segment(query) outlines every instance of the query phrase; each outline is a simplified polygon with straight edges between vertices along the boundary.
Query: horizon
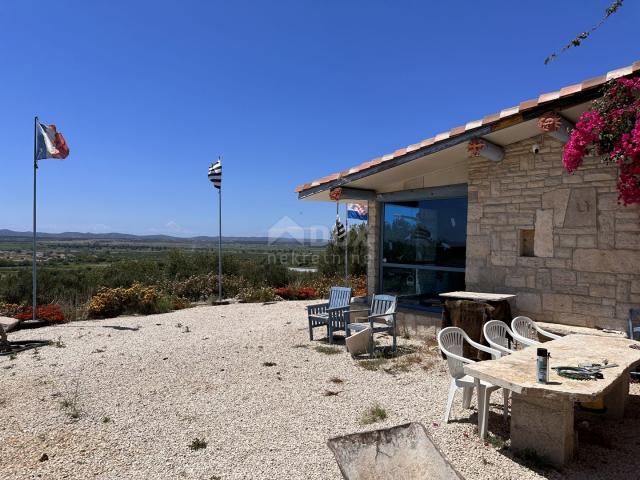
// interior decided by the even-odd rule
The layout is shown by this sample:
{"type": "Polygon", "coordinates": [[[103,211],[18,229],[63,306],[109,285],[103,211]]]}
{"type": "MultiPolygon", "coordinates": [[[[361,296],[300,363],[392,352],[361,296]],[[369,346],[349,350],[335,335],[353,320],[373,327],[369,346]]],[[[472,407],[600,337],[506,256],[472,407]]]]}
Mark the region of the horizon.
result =
{"type": "Polygon", "coordinates": [[[31,25],[49,23],[47,4],[3,4],[0,9],[6,21],[0,38],[6,47],[5,68],[13,74],[5,79],[0,127],[6,137],[0,202],[6,206],[0,227],[23,232],[31,229],[33,116],[59,127],[72,151],[66,161],[41,161],[38,173],[38,231],[169,235],[178,237],[217,236],[217,195],[206,177],[206,167],[223,155],[223,237],[261,237],[286,216],[306,230],[331,225],[335,218],[335,204],[298,201],[295,186],[360,163],[535,96],[635,62],[640,54],[622,47],[634,33],[640,5],[628,2],[580,47],[569,50],[545,67],[543,59],[599,20],[609,1],[598,1],[585,8],[583,2],[541,2],[539,12],[553,10],[555,15],[531,15],[525,7],[504,1],[469,6],[452,22],[439,21],[451,16],[451,7],[410,1],[392,5],[382,2],[300,2],[258,3],[192,2],[188,8],[174,8],[170,2],[112,2],[108,5],[71,1],[57,6],[56,22],[44,51],[41,37],[33,35],[31,25]],[[478,39],[492,48],[490,57],[477,52],[478,39]]]}

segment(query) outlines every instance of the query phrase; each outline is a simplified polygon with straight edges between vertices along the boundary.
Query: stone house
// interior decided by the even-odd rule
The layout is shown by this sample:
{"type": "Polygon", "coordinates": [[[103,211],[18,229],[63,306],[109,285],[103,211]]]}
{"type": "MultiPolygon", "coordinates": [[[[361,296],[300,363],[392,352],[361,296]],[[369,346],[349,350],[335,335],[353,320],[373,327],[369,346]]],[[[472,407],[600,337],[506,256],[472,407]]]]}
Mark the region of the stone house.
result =
{"type": "Polygon", "coordinates": [[[591,157],[573,174],[567,173],[562,164],[562,150],[573,124],[601,93],[602,84],[611,79],[640,74],[640,62],[532,99],[341,172],[301,185],[296,190],[300,199],[330,201],[329,193],[340,187],[340,199],[369,203],[368,243],[368,293],[398,294],[404,321],[414,325],[426,322],[440,307],[439,293],[458,290],[515,294],[514,313],[527,315],[535,320],[587,327],[626,329],[629,308],[640,307],[640,206],[619,206],[616,184],[617,168],[591,157]]]}

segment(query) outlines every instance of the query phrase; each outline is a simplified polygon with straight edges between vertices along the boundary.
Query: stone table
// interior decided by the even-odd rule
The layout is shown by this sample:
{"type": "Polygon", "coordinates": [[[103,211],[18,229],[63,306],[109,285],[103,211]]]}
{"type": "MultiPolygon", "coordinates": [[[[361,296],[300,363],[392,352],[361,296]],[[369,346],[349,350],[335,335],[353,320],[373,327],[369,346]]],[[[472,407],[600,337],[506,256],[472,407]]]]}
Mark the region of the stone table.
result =
{"type": "Polygon", "coordinates": [[[530,449],[557,466],[561,466],[573,457],[576,445],[574,429],[574,402],[589,402],[603,397],[607,410],[604,415],[613,418],[622,418],[629,390],[629,371],[640,363],[640,351],[629,347],[640,343],[621,338],[601,337],[586,335],[570,335],[543,344],[550,354],[550,367],[567,366],[576,366],[580,363],[601,363],[604,359],[619,366],[601,370],[605,378],[597,380],[573,380],[562,377],[550,368],[549,383],[541,384],[536,382],[536,347],[530,347],[499,359],[465,365],[464,369],[466,374],[510,390],[512,394],[511,421],[511,449],[515,452],[530,449]]]}
{"type": "Polygon", "coordinates": [[[456,292],[448,292],[439,294],[439,296],[446,298],[453,299],[469,300],[473,301],[482,302],[494,302],[507,301],[516,297],[517,295],[509,294],[484,293],[480,292],[454,291],[456,292]]]}

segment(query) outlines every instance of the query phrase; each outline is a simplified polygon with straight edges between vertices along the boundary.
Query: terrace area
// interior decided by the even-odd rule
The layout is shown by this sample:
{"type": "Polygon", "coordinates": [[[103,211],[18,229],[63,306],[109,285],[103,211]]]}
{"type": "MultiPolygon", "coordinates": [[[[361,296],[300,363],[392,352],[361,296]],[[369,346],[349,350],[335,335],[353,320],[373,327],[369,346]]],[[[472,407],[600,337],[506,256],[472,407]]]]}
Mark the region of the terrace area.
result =
{"type": "Polygon", "coordinates": [[[309,341],[305,307],[310,302],[291,301],[272,304],[238,304],[191,308],[167,314],[88,321],[10,333],[10,340],[43,339],[54,341],[50,346],[0,358],[0,418],[0,478],[181,478],[204,479],[268,478],[341,479],[340,471],[326,442],[331,437],[420,421],[451,464],[466,479],[507,478],[632,478],[640,467],[640,448],[636,433],[640,427],[640,386],[632,383],[626,416],[620,420],[578,422],[580,447],[576,458],[559,471],[533,457],[516,457],[510,452],[509,426],[502,421],[502,400],[496,395],[490,408],[489,435],[484,442],[477,435],[476,398],[468,411],[456,400],[449,425],[441,422],[450,382],[446,364],[439,354],[433,328],[401,333],[399,357],[369,361],[353,359],[340,343],[332,347],[322,341],[309,341]]]}

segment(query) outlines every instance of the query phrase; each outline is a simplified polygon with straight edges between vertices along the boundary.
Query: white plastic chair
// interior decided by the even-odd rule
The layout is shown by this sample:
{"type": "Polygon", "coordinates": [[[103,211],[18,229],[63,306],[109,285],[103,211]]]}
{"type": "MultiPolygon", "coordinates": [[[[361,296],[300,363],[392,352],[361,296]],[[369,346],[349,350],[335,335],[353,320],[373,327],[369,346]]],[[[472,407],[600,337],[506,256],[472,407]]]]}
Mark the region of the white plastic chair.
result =
{"type": "MultiPolygon", "coordinates": [[[[489,401],[491,393],[501,387],[472,377],[464,373],[464,364],[470,364],[476,362],[463,356],[463,345],[465,341],[475,348],[491,354],[494,360],[500,358],[501,354],[499,351],[474,342],[463,330],[457,327],[448,327],[441,330],[438,334],[438,343],[440,349],[447,359],[451,380],[446,408],[443,422],[448,423],[455,394],[458,389],[463,389],[463,407],[469,409],[475,386],[478,386],[478,426],[481,439],[486,437],[489,401]]],[[[504,398],[505,402],[504,415],[506,421],[508,414],[508,390],[504,390],[504,398]]]]}
{"type": "Polygon", "coordinates": [[[484,337],[491,347],[506,355],[513,353],[515,350],[509,348],[509,336],[513,339],[516,337],[507,324],[499,320],[491,320],[483,325],[483,331],[484,337]]]}
{"type": "Polygon", "coordinates": [[[537,325],[533,320],[528,317],[522,316],[518,316],[512,320],[511,328],[515,339],[519,342],[527,346],[534,346],[542,343],[538,340],[538,334],[553,339],[560,339],[562,337],[544,330],[537,325]]]}

